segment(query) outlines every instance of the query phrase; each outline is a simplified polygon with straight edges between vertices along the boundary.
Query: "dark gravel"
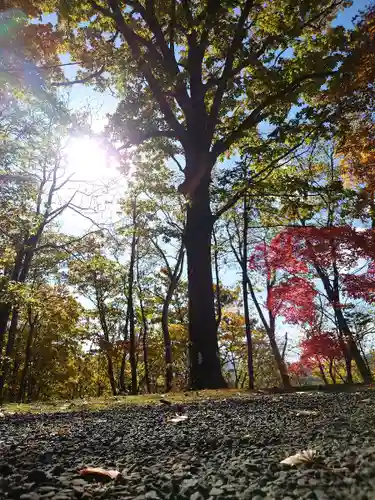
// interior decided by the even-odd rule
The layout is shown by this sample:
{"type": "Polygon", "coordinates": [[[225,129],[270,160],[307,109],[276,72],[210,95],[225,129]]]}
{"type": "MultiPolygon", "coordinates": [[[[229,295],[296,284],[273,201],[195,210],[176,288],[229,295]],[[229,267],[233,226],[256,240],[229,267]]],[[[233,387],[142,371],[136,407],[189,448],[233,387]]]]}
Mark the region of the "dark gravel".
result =
{"type": "Polygon", "coordinates": [[[190,500],[251,499],[315,499],[319,500],[344,499],[358,500],[375,499],[375,393],[369,392],[332,394],[312,393],[254,396],[250,399],[231,399],[191,404],[186,407],[188,420],[175,424],[166,421],[174,413],[175,407],[166,405],[142,407],[134,406],[97,412],[12,416],[0,418],[0,499],[40,500],[44,499],[59,500],[100,498],[111,499],[186,499],[190,500]],[[118,470],[123,474],[115,481],[101,481],[88,477],[80,477],[77,471],[86,466],[101,467],[118,470]],[[286,457],[304,449],[314,449],[318,453],[314,462],[291,467],[279,463],[286,457]],[[298,414],[298,410],[313,410],[311,414],[298,414]]]}

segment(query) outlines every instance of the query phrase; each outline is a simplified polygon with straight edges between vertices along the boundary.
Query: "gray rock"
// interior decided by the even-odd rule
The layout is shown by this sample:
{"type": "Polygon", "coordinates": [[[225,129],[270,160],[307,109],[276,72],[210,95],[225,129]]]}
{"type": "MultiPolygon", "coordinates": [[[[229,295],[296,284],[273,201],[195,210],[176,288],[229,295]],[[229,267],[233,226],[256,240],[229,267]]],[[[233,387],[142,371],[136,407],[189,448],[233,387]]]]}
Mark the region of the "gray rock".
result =
{"type": "Polygon", "coordinates": [[[48,476],[47,476],[46,472],[40,469],[34,469],[29,472],[29,473],[27,477],[28,481],[38,484],[45,482],[48,480],[48,476]]]}
{"type": "Polygon", "coordinates": [[[29,492],[31,493],[25,493],[20,496],[20,500],[40,500],[40,495],[34,492],[29,492]]]}

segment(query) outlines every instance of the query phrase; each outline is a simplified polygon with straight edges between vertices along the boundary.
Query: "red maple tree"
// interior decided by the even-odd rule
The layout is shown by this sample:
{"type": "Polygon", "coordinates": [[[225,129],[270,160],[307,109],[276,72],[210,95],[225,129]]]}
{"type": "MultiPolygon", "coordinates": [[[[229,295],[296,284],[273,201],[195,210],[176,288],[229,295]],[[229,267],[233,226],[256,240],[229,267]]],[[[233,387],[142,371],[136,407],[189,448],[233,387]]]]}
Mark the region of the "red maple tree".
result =
{"type": "Polygon", "coordinates": [[[327,331],[325,332],[316,332],[303,340],[300,344],[301,352],[300,361],[303,366],[308,366],[312,369],[319,369],[321,375],[325,383],[328,383],[325,371],[327,367],[333,383],[336,383],[337,368],[336,363],[344,359],[344,354],[339,340],[334,332],[327,331]]]}
{"type": "Polygon", "coordinates": [[[250,270],[255,270],[266,275],[267,279],[266,291],[267,295],[264,305],[274,318],[281,316],[286,322],[294,324],[301,323],[313,323],[315,318],[315,312],[314,299],[317,293],[315,289],[303,275],[308,272],[308,267],[302,260],[295,257],[292,251],[291,241],[291,237],[286,240],[272,240],[269,245],[263,242],[257,245],[249,260],[249,266],[250,270]]]}

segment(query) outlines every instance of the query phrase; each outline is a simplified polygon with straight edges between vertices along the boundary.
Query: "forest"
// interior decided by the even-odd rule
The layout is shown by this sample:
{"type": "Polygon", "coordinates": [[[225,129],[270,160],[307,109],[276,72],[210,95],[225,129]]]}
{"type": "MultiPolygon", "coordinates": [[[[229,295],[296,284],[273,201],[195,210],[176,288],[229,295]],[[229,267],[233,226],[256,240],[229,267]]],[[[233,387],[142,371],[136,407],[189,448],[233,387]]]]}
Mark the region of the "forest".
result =
{"type": "Polygon", "coordinates": [[[20,402],[219,388],[258,389],[316,384],[372,383],[375,372],[375,5],[343,0],[18,0],[5,0],[0,9],[0,401],[20,402]],[[116,102],[99,127],[97,111],[93,106],[71,104],[78,87],[83,96],[101,95],[116,102]],[[340,23],[340,15],[358,4],[354,19],[340,23]],[[113,181],[103,180],[109,170],[113,181]]]}

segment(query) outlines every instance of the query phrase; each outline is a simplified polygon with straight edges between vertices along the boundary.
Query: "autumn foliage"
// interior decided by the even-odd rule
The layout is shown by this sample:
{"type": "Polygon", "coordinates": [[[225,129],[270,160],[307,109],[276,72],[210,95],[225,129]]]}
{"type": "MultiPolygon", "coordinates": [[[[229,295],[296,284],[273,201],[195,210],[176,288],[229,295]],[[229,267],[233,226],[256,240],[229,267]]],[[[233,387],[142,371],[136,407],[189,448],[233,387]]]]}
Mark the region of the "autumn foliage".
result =
{"type": "Polygon", "coordinates": [[[249,266],[250,270],[256,270],[264,272],[267,277],[267,291],[266,306],[267,310],[271,312],[274,317],[283,317],[286,322],[294,324],[301,323],[310,323],[314,321],[314,299],[316,292],[309,282],[304,276],[308,271],[307,265],[300,259],[294,255],[292,245],[292,235],[289,234],[284,238],[275,237],[268,246],[266,243],[257,244],[249,260],[249,266]]]}

